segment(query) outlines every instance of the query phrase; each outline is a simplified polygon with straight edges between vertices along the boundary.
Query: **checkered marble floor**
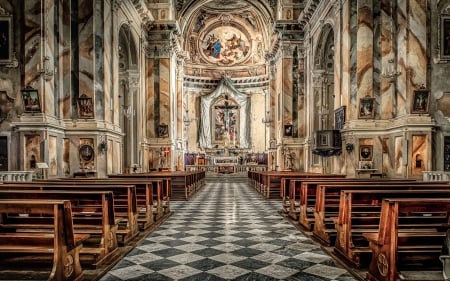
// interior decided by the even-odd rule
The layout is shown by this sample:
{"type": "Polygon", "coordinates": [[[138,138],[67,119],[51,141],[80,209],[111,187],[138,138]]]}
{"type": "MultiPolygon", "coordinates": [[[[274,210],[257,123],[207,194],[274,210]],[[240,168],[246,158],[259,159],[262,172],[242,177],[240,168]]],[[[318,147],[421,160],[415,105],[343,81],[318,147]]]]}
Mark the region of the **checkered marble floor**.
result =
{"type": "Polygon", "coordinates": [[[105,281],[136,280],[196,280],[200,281],[215,280],[333,280],[346,281],[355,280],[348,272],[337,264],[314,243],[276,212],[281,208],[281,201],[265,201],[245,182],[230,182],[225,179],[221,182],[209,182],[189,202],[172,202],[173,215],[154,232],[143,241],[100,280],[105,281]]]}

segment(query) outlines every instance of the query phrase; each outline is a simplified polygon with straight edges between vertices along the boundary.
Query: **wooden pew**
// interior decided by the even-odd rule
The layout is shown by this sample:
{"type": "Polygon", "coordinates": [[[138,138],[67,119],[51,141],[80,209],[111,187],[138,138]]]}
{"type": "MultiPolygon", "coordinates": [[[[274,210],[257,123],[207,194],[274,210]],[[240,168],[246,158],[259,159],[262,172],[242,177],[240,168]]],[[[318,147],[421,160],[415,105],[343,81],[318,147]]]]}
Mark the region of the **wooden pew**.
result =
{"type": "Polygon", "coordinates": [[[356,183],[324,184],[318,186],[316,192],[316,200],[314,208],[314,218],[313,237],[318,240],[323,244],[329,246],[333,246],[336,236],[336,231],[334,218],[338,217],[339,209],[340,192],[343,190],[362,190],[366,189],[389,190],[393,190],[434,189],[449,189],[450,193],[450,185],[447,183],[439,183],[435,182],[431,183],[427,182],[418,182],[401,184],[396,182],[384,181],[375,182],[356,183]]]}
{"type": "Polygon", "coordinates": [[[33,189],[44,190],[93,191],[97,190],[102,191],[112,191],[114,195],[114,213],[116,218],[121,218],[118,228],[116,232],[119,245],[123,245],[127,244],[136,237],[139,233],[138,216],[139,214],[137,206],[136,188],[135,185],[114,185],[90,183],[82,184],[74,182],[72,183],[64,182],[64,183],[48,181],[32,181],[34,182],[20,183],[14,183],[0,184],[0,189],[33,189]]]}
{"type": "Polygon", "coordinates": [[[269,171],[265,172],[259,172],[259,177],[257,185],[257,191],[261,193],[265,199],[274,199],[282,198],[284,193],[281,186],[282,184],[282,178],[295,178],[299,179],[316,178],[345,178],[345,175],[326,174],[312,173],[292,171],[269,171]]]}
{"type": "Polygon", "coordinates": [[[104,178],[100,179],[96,178],[84,178],[82,179],[66,178],[55,180],[48,180],[44,182],[54,182],[63,183],[67,182],[70,184],[76,183],[89,184],[93,184],[124,185],[131,184],[136,186],[137,207],[139,211],[138,223],[141,230],[146,230],[156,222],[154,221],[161,219],[166,214],[170,213],[170,184],[166,184],[167,180],[155,178],[148,179],[146,178],[104,178]]]}
{"type": "Polygon", "coordinates": [[[205,173],[204,171],[188,172],[168,172],[163,171],[159,172],[140,173],[130,174],[118,174],[108,175],[109,178],[147,178],[170,179],[170,195],[171,200],[187,200],[204,185],[205,173]]]}
{"type": "Polygon", "coordinates": [[[386,197],[393,198],[409,197],[417,199],[435,197],[450,198],[450,188],[443,189],[439,188],[436,189],[429,187],[427,189],[399,190],[342,190],[340,193],[340,199],[339,214],[335,221],[336,235],[336,240],[333,251],[347,263],[354,267],[367,266],[371,256],[371,251],[368,246],[368,241],[361,235],[364,233],[374,233],[378,232],[379,223],[382,199],[386,197]]]}
{"type": "MultiPolygon", "coordinates": [[[[114,204],[113,193],[109,191],[71,191],[37,190],[8,190],[0,189],[0,199],[10,199],[19,200],[28,199],[51,200],[67,200],[71,201],[73,226],[75,234],[88,234],[90,238],[83,242],[83,247],[80,252],[80,258],[83,265],[92,266],[96,268],[103,264],[112,260],[118,252],[118,246],[116,234],[118,225],[114,215],[114,204]]],[[[53,228],[53,224],[45,217],[26,217],[16,216],[4,219],[2,228],[18,228],[25,227],[30,232],[38,232],[46,228],[53,228]],[[47,220],[48,224],[44,225],[47,220]]]]}
{"type": "Polygon", "coordinates": [[[10,269],[15,267],[24,270],[28,263],[35,263],[43,265],[47,262],[50,266],[50,273],[48,280],[56,281],[67,280],[83,280],[83,274],[79,258],[79,254],[83,242],[90,237],[86,234],[74,234],[72,220],[71,203],[67,200],[35,200],[0,200],[0,267],[10,269]],[[39,216],[44,215],[53,220],[53,228],[34,233],[21,232],[17,229],[3,228],[3,221],[10,216],[19,214],[23,216],[39,216]]]}
{"type": "MultiPolygon", "coordinates": [[[[408,184],[417,182],[412,180],[373,180],[367,179],[363,180],[353,179],[334,179],[332,180],[305,180],[300,183],[300,189],[299,196],[295,198],[298,202],[298,220],[301,227],[308,231],[312,231],[314,226],[315,218],[314,212],[316,203],[317,187],[322,184],[335,185],[343,185],[347,186],[354,185],[369,185],[375,183],[385,184],[387,183],[408,184]]],[[[336,206],[338,206],[338,196],[337,191],[336,196],[336,206]]],[[[297,184],[295,181],[293,184],[297,184]]]]}
{"type": "MultiPolygon", "coordinates": [[[[442,272],[442,267],[439,258],[446,233],[449,227],[450,198],[423,198],[419,200],[415,198],[385,198],[382,203],[380,221],[378,233],[366,233],[362,235],[369,241],[369,246],[372,251],[372,257],[366,278],[370,281],[380,281],[413,280],[413,273],[419,271],[435,270],[442,272]],[[440,223],[440,227],[435,226],[440,223]]],[[[420,280],[428,280],[433,274],[422,275],[420,280]]]]}

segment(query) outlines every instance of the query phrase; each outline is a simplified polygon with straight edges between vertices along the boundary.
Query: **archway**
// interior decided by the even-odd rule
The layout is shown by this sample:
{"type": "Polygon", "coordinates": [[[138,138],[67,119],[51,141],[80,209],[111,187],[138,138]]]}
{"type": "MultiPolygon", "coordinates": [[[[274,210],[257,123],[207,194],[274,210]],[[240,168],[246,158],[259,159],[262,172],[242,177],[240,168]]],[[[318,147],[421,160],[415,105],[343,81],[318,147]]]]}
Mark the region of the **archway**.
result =
{"type": "Polygon", "coordinates": [[[124,135],[123,146],[123,159],[122,166],[124,171],[132,169],[138,164],[138,138],[137,134],[138,130],[138,125],[136,112],[136,108],[138,103],[137,98],[139,95],[139,71],[136,45],[130,25],[126,24],[121,26],[119,33],[119,48],[118,46],[119,56],[118,66],[119,72],[119,87],[118,91],[119,97],[119,123],[124,135]]]}

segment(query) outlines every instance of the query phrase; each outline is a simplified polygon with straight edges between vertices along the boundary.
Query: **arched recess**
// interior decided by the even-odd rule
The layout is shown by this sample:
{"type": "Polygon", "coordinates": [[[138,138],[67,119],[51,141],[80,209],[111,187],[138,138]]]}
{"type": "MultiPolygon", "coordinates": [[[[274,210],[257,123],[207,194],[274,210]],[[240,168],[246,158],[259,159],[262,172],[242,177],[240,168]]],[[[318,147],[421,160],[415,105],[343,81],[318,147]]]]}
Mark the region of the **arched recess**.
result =
{"type": "Polygon", "coordinates": [[[138,136],[136,135],[138,131],[137,112],[138,98],[140,89],[139,84],[139,70],[136,44],[133,35],[132,30],[128,24],[123,24],[120,29],[119,34],[119,44],[118,48],[119,54],[118,66],[119,72],[119,87],[118,91],[119,109],[119,123],[124,135],[123,144],[123,164],[122,162],[123,172],[133,167],[138,161],[138,136]]]}
{"type": "MultiPolygon", "coordinates": [[[[332,26],[329,24],[325,24],[321,32],[317,42],[313,49],[315,50],[313,60],[314,64],[313,77],[313,94],[311,98],[312,99],[313,107],[311,118],[312,132],[334,129],[334,57],[335,53],[334,42],[334,32],[332,26]]],[[[332,170],[332,161],[327,157],[321,157],[318,155],[327,156],[332,156],[327,154],[323,154],[319,151],[318,153],[314,152],[312,159],[313,165],[322,166],[322,171],[329,174],[332,170]]],[[[328,139],[328,145],[331,145],[331,139],[328,139]]]]}
{"type": "Polygon", "coordinates": [[[313,130],[330,130],[334,128],[334,57],[335,53],[334,42],[334,34],[332,26],[327,23],[323,28],[317,46],[313,49],[317,50],[314,57],[314,74],[313,72],[314,86],[313,96],[314,100],[314,112],[319,113],[314,115],[313,130]]]}

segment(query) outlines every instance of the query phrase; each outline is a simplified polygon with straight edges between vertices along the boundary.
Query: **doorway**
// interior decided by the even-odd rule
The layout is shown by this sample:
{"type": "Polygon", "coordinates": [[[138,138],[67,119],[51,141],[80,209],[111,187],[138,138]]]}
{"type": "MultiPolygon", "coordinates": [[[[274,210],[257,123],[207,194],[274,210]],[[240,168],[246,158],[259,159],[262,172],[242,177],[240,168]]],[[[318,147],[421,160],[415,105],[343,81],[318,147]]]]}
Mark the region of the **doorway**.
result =
{"type": "Polygon", "coordinates": [[[8,152],[7,137],[5,136],[0,136],[0,171],[8,171],[8,152]]]}

